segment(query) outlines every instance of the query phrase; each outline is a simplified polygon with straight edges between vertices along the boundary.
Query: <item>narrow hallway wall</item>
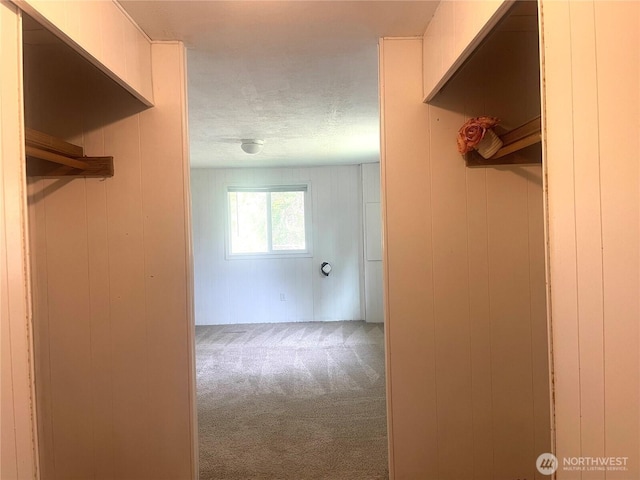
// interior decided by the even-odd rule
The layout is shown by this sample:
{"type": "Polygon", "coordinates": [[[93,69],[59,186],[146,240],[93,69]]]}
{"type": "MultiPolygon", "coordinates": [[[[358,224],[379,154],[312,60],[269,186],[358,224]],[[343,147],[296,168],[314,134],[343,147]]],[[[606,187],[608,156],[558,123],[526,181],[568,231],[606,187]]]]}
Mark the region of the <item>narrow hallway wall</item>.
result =
{"type": "MultiPolygon", "coordinates": [[[[626,470],[606,472],[606,479],[640,479],[640,276],[640,171],[639,166],[640,92],[640,2],[593,2],[542,1],[542,31],[545,48],[543,64],[546,120],[546,174],[548,181],[550,297],[555,379],[556,454],[560,460],[570,457],[627,457],[626,470]]],[[[557,472],[558,479],[584,478],[580,470],[566,471],[557,472]]]]}
{"type": "Polygon", "coordinates": [[[34,392],[32,386],[32,357],[30,280],[28,264],[29,258],[28,245],[24,140],[22,128],[22,73],[20,68],[22,51],[21,21],[18,9],[8,1],[0,0],[0,281],[1,397],[0,478],[10,480],[34,478],[37,473],[37,450],[35,444],[34,392]]]}
{"type": "Polygon", "coordinates": [[[97,478],[118,478],[187,480],[194,478],[193,386],[191,382],[193,329],[188,201],[188,160],[186,148],[184,47],[180,43],[152,44],[155,107],[148,109],[74,53],[60,50],[56,45],[31,45],[25,65],[26,125],[84,146],[87,155],[113,155],[115,174],[112,178],[30,179],[29,206],[33,258],[36,373],[42,479],[97,478]]]}
{"type": "MultiPolygon", "coordinates": [[[[456,148],[456,132],[468,117],[481,114],[496,115],[516,123],[538,105],[535,98],[526,100],[525,107],[500,100],[500,85],[483,93],[474,82],[461,83],[435,105],[422,104],[422,39],[382,39],[381,43],[381,81],[383,124],[383,153],[382,168],[386,298],[389,411],[391,446],[391,466],[395,479],[536,478],[535,459],[550,448],[550,430],[545,297],[542,179],[540,166],[467,169],[456,148]]],[[[536,72],[520,77],[521,82],[537,82],[536,72]]],[[[507,94],[522,87],[515,76],[507,94]]]]}

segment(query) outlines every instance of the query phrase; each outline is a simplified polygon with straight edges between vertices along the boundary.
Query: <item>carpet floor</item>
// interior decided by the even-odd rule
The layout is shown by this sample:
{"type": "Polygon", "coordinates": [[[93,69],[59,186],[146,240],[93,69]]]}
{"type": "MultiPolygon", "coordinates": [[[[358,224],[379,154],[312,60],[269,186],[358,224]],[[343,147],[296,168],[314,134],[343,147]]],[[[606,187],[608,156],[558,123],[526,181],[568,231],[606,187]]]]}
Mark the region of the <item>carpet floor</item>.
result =
{"type": "Polygon", "coordinates": [[[383,329],[381,325],[361,322],[304,323],[196,326],[200,480],[314,480],[376,480],[388,478],[385,396],[383,329]]]}

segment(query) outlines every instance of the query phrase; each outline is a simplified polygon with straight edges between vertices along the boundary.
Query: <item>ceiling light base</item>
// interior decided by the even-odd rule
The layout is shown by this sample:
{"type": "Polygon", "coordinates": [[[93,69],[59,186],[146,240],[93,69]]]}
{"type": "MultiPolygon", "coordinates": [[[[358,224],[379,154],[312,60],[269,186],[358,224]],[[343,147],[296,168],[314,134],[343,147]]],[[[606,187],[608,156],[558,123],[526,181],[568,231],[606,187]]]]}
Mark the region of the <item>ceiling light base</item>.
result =
{"type": "Polygon", "coordinates": [[[253,155],[259,153],[262,149],[264,144],[263,140],[252,139],[250,140],[242,140],[241,148],[245,153],[253,155]]]}

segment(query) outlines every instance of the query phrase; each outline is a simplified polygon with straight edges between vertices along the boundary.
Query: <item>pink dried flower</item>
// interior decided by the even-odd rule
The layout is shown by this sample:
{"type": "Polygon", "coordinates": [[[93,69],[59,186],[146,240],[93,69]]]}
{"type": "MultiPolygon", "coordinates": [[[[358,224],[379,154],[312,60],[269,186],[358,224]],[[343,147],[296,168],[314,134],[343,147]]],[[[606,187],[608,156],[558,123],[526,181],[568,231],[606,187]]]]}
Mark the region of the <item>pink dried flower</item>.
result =
{"type": "Polygon", "coordinates": [[[482,116],[469,119],[460,129],[457,138],[458,150],[462,155],[474,149],[484,137],[486,130],[495,127],[500,121],[494,117],[482,116]]]}

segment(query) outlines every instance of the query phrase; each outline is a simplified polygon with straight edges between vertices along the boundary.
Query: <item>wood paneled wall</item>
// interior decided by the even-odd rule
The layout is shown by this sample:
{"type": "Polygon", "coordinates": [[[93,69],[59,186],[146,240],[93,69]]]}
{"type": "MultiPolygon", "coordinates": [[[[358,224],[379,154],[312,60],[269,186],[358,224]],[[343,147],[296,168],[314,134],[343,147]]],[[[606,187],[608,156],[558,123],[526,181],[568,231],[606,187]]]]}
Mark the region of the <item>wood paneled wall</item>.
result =
{"type": "Polygon", "coordinates": [[[364,285],[365,307],[365,318],[367,322],[380,323],[384,321],[383,294],[382,238],[380,171],[380,163],[369,163],[361,165],[362,177],[363,227],[364,233],[364,285]]]}
{"type": "Polygon", "coordinates": [[[28,250],[26,224],[26,186],[24,156],[24,141],[22,125],[22,103],[21,72],[22,42],[20,17],[17,8],[9,2],[0,0],[0,271],[0,308],[1,324],[0,337],[1,387],[0,476],[3,480],[34,479],[37,471],[37,459],[35,443],[34,393],[32,389],[31,304],[29,285],[28,250]]]}
{"type": "Polygon", "coordinates": [[[88,58],[106,74],[147,105],[152,105],[154,100],[153,94],[151,56],[151,42],[141,29],[135,24],[115,0],[70,1],[50,0],[16,0],[17,5],[44,25],[67,43],[80,54],[88,58]]]}
{"type": "Polygon", "coordinates": [[[639,350],[640,288],[639,173],[640,87],[640,2],[594,2],[542,1],[543,63],[546,149],[545,153],[548,199],[549,271],[555,390],[556,454],[560,459],[579,456],[629,457],[628,471],[615,472],[558,471],[558,479],[589,478],[625,479],[640,478],[639,350]]]}
{"type": "Polygon", "coordinates": [[[539,110],[536,39],[528,35],[519,40],[509,34],[495,42],[520,54],[513,71],[507,71],[504,61],[483,58],[467,75],[457,76],[432,106],[422,103],[422,39],[382,39],[381,44],[381,82],[383,133],[382,166],[388,373],[388,409],[392,479],[493,479],[540,478],[534,465],[538,454],[550,450],[550,430],[545,293],[542,179],[540,166],[468,169],[456,149],[456,132],[467,117],[482,114],[495,115],[515,124],[539,110]]]}
{"type": "Polygon", "coordinates": [[[25,54],[26,125],[83,145],[88,155],[114,155],[115,177],[104,179],[32,179],[29,186],[30,225],[32,236],[37,396],[42,479],[194,479],[195,471],[192,366],[191,267],[189,238],[187,141],[185,115],[185,61],[182,43],[153,44],[152,48],[155,107],[145,111],[139,102],[76,54],[54,45],[32,47],[25,54]]]}
{"type": "Polygon", "coordinates": [[[358,166],[258,169],[193,169],[192,195],[194,236],[196,324],[214,324],[313,321],[362,320],[362,250],[361,189],[360,170],[358,166]],[[313,257],[273,259],[225,259],[226,216],[224,199],[226,186],[233,184],[286,184],[311,181],[313,234],[313,257]],[[320,273],[320,266],[325,260],[334,266],[331,275],[327,278],[320,273]]]}

